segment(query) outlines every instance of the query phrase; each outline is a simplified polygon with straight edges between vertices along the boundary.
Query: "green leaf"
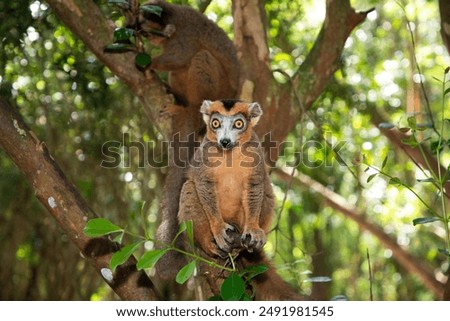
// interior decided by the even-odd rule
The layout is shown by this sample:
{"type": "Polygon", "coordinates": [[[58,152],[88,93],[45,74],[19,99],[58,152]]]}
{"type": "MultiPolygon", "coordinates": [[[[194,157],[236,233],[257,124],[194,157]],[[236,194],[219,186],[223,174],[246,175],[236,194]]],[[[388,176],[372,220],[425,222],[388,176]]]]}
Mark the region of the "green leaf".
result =
{"type": "Polygon", "coordinates": [[[367,183],[368,183],[379,174],[377,173],[370,175],[367,179],[367,183]]]}
{"type": "Polygon", "coordinates": [[[389,180],[389,184],[394,185],[402,185],[402,183],[400,179],[396,177],[394,177],[389,180]]]}
{"type": "Polygon", "coordinates": [[[435,179],[431,177],[423,179],[417,179],[417,182],[424,183],[431,182],[435,182],[435,179]]]}
{"type": "Polygon", "coordinates": [[[416,130],[423,131],[427,130],[428,129],[433,128],[433,124],[431,123],[420,123],[422,124],[417,124],[416,130]]]}
{"type": "Polygon", "coordinates": [[[110,261],[110,267],[113,272],[114,272],[117,267],[127,261],[132,254],[141,246],[143,242],[138,242],[126,246],[121,248],[121,249],[113,254],[110,261]]]}
{"type": "Polygon", "coordinates": [[[418,145],[418,143],[414,135],[412,135],[408,137],[401,140],[403,144],[413,147],[417,147],[418,145]]]}
{"type": "Polygon", "coordinates": [[[442,80],[434,76],[431,76],[432,78],[442,84],[442,80]]]}
{"type": "Polygon", "coordinates": [[[441,220],[437,217],[423,217],[421,218],[417,218],[413,220],[413,225],[425,224],[437,221],[439,221],[441,220]]]}
{"type": "Polygon", "coordinates": [[[234,301],[238,300],[242,297],[245,292],[245,283],[243,279],[235,273],[231,273],[230,276],[225,279],[222,285],[220,290],[221,296],[224,301],[234,301]]]}
{"type": "Polygon", "coordinates": [[[417,121],[415,117],[413,116],[409,116],[407,120],[408,124],[411,129],[415,130],[417,125],[417,121]]]}
{"type": "Polygon", "coordinates": [[[443,176],[442,179],[442,183],[447,183],[445,182],[450,181],[450,164],[449,167],[448,167],[446,172],[443,176]]]}
{"type": "Polygon", "coordinates": [[[386,156],[383,161],[382,163],[381,170],[383,170],[387,163],[388,157],[389,156],[386,156]]]}
{"type": "Polygon", "coordinates": [[[181,223],[179,227],[178,231],[174,238],[172,242],[172,246],[173,245],[175,244],[178,237],[186,230],[187,226],[184,222],[181,222],[181,223]]]}
{"type": "Polygon", "coordinates": [[[157,263],[159,259],[169,251],[169,249],[157,249],[159,250],[155,250],[147,252],[139,259],[136,265],[138,270],[146,269],[147,268],[151,268],[157,263]]]}
{"type": "Polygon", "coordinates": [[[241,301],[253,301],[252,297],[250,296],[246,293],[245,292],[241,299],[241,301]]]}
{"type": "Polygon", "coordinates": [[[194,272],[196,267],[196,263],[195,260],[193,260],[182,268],[179,271],[176,276],[176,282],[179,284],[183,284],[192,276],[194,272]]]}
{"type": "Polygon", "coordinates": [[[134,30],[129,28],[116,28],[114,31],[113,35],[114,43],[130,43],[130,38],[134,36],[134,30]]]}
{"type": "Polygon", "coordinates": [[[161,7],[154,5],[141,5],[139,9],[145,14],[153,14],[158,16],[161,17],[163,10],[161,7]]]}
{"type": "Polygon", "coordinates": [[[210,297],[209,296],[208,301],[223,301],[221,296],[219,295],[215,295],[210,297]]]}
{"type": "Polygon", "coordinates": [[[121,232],[124,230],[123,229],[117,226],[108,220],[103,218],[96,218],[88,221],[84,229],[84,234],[89,237],[97,237],[107,235],[116,232],[121,232]]]}
{"type": "Polygon", "coordinates": [[[449,92],[450,94],[450,87],[448,88],[444,91],[444,96],[446,96],[449,92]]]}
{"type": "Polygon", "coordinates": [[[142,70],[145,69],[151,64],[152,60],[151,56],[146,53],[138,53],[135,58],[135,64],[138,68],[142,70]]]}
{"type": "Polygon", "coordinates": [[[136,50],[136,48],[135,46],[131,44],[118,43],[114,43],[104,47],[104,52],[109,53],[122,53],[136,50]]]}
{"type": "Polygon", "coordinates": [[[433,154],[437,154],[439,151],[439,153],[443,150],[443,146],[438,139],[437,141],[435,141],[431,142],[430,147],[431,151],[433,154]]]}
{"type": "Polygon", "coordinates": [[[248,267],[241,271],[240,275],[242,278],[245,274],[247,280],[251,280],[252,279],[258,275],[263,273],[267,271],[268,269],[267,265],[263,264],[258,264],[260,265],[253,265],[248,267]]]}
{"type": "Polygon", "coordinates": [[[124,233],[124,231],[120,232],[122,233],[116,235],[112,240],[114,242],[121,244],[123,239],[124,233]]]}
{"type": "Polygon", "coordinates": [[[450,252],[446,249],[438,249],[438,252],[445,255],[445,256],[450,257],[450,252]]]}
{"type": "Polygon", "coordinates": [[[116,5],[121,8],[126,9],[130,9],[130,5],[128,1],[129,0],[108,0],[108,4],[111,5],[116,5]]]}
{"type": "Polygon", "coordinates": [[[182,223],[184,223],[185,224],[186,228],[186,233],[188,237],[188,239],[191,245],[195,244],[194,243],[193,225],[192,220],[188,220],[182,223]]]}

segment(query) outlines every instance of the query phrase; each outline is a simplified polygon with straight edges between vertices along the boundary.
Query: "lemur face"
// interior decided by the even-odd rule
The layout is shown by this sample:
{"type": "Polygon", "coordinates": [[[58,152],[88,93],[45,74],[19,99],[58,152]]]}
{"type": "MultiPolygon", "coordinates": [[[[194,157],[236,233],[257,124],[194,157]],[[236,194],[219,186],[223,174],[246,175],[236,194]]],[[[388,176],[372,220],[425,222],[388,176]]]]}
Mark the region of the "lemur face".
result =
{"type": "Polygon", "coordinates": [[[207,100],[203,102],[200,110],[203,115],[203,119],[207,126],[207,136],[210,141],[217,143],[218,147],[227,150],[245,142],[250,140],[252,131],[252,127],[256,125],[262,113],[261,107],[256,103],[247,103],[235,100],[225,100],[212,102],[207,100]]]}
{"type": "Polygon", "coordinates": [[[224,149],[230,149],[235,146],[238,141],[240,136],[247,128],[248,123],[242,114],[238,114],[231,116],[222,115],[216,112],[211,115],[209,125],[209,129],[214,132],[219,146],[224,149]]]}

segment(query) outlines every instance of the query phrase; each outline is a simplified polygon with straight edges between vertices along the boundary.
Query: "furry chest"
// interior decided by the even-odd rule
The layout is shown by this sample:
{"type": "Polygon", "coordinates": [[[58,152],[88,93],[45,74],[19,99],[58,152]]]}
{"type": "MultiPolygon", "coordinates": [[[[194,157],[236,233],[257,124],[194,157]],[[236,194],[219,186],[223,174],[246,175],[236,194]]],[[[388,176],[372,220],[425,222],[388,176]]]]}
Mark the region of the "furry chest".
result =
{"type": "Polygon", "coordinates": [[[244,220],[244,200],[248,191],[249,178],[252,172],[252,168],[242,164],[247,160],[240,153],[237,148],[235,152],[225,153],[224,157],[217,163],[217,167],[213,169],[214,174],[215,192],[217,196],[218,208],[224,220],[230,222],[231,219],[234,224],[241,228],[244,220]]]}

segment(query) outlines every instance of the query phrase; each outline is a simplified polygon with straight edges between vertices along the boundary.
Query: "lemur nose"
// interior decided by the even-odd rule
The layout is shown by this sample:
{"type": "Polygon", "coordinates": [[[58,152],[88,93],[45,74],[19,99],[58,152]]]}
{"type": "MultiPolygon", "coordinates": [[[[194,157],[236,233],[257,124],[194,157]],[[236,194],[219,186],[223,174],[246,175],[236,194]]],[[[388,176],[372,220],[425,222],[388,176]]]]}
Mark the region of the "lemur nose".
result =
{"type": "Polygon", "coordinates": [[[227,138],[222,138],[220,141],[221,146],[226,149],[230,147],[231,144],[231,140],[227,138]]]}

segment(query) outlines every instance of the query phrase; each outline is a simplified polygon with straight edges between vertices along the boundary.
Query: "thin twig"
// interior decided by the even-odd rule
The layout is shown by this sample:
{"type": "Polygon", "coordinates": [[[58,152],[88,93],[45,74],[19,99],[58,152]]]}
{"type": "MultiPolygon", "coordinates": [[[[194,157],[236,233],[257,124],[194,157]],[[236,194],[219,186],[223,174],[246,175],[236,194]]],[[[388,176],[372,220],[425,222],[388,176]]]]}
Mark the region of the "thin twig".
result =
{"type": "Polygon", "coordinates": [[[371,266],[370,257],[368,247],[367,250],[367,257],[368,261],[369,275],[369,285],[370,301],[373,301],[373,282],[371,266]]]}
{"type": "Polygon", "coordinates": [[[425,101],[425,105],[427,109],[427,113],[430,120],[433,131],[439,136],[441,135],[439,133],[435,126],[435,123],[431,109],[427,93],[425,89],[424,84],[422,78],[422,72],[416,56],[416,48],[415,39],[413,31],[411,27],[411,23],[408,18],[407,15],[406,11],[404,7],[399,1],[395,1],[397,4],[402,10],[407,23],[408,30],[410,34],[413,53],[414,63],[418,73],[419,73],[419,77],[421,90],[425,101]]]}

